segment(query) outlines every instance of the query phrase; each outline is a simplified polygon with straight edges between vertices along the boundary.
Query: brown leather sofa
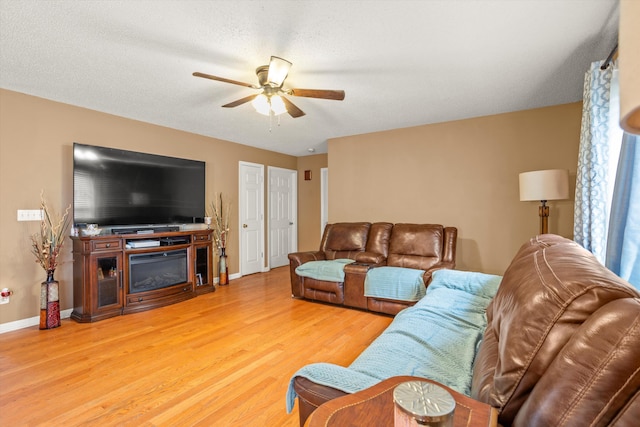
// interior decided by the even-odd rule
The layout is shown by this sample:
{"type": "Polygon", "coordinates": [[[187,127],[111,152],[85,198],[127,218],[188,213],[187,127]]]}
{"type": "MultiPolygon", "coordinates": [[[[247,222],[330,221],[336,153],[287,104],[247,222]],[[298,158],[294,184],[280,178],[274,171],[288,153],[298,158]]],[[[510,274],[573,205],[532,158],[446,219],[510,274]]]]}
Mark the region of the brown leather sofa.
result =
{"type": "Polygon", "coordinates": [[[445,268],[453,269],[455,265],[457,228],[431,224],[403,224],[358,222],[329,224],[325,227],[319,251],[289,253],[292,296],[394,315],[404,308],[413,305],[416,301],[404,301],[381,298],[365,297],[364,282],[368,269],[380,266],[393,266],[424,270],[423,280],[427,286],[434,270],[445,268]],[[329,281],[300,276],[296,272],[297,267],[310,261],[331,260],[350,259],[356,261],[344,267],[345,278],[343,282],[329,281]]]}
{"type": "MultiPolygon", "coordinates": [[[[572,241],[553,235],[540,235],[523,245],[505,272],[497,293],[487,308],[488,325],[474,363],[471,396],[498,409],[500,426],[637,426],[640,419],[640,292],[600,264],[593,255],[572,241]]],[[[294,388],[298,397],[301,426],[316,406],[346,393],[299,376],[294,378],[294,388]]]]}

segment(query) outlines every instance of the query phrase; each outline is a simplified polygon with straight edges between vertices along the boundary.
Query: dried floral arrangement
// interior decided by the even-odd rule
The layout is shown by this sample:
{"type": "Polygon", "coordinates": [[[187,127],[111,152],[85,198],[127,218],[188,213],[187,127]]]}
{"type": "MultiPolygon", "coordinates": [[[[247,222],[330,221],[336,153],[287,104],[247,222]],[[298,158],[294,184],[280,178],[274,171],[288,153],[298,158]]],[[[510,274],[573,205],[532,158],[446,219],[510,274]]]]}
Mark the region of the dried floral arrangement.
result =
{"type": "Polygon", "coordinates": [[[59,215],[48,206],[44,197],[44,192],[41,192],[41,204],[42,218],[40,224],[40,231],[31,236],[32,247],[31,251],[35,255],[37,263],[48,273],[52,273],[56,268],[58,264],[58,257],[66,236],[66,231],[70,222],[69,213],[72,205],[68,206],[63,215],[59,215]]]}
{"type": "Polygon", "coordinates": [[[205,213],[212,218],[213,237],[218,251],[226,248],[229,231],[230,203],[227,202],[225,207],[222,194],[221,193],[213,199],[210,205],[210,209],[205,213]]]}

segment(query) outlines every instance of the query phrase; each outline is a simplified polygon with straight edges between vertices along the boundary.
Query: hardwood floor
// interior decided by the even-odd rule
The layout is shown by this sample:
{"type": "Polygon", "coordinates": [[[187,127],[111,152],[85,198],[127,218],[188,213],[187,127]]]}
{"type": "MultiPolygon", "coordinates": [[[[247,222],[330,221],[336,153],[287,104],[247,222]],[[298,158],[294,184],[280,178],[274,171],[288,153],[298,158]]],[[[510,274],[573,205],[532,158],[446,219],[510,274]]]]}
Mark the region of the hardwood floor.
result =
{"type": "Polygon", "coordinates": [[[192,426],[298,426],[297,404],[293,414],[285,414],[285,396],[289,380],[296,370],[308,363],[321,361],[347,365],[391,323],[391,318],[366,312],[292,299],[287,266],[269,272],[243,277],[212,293],[159,309],[114,318],[90,324],[80,324],[67,318],[58,329],[40,331],[37,326],[0,335],[0,426],[192,426]]]}

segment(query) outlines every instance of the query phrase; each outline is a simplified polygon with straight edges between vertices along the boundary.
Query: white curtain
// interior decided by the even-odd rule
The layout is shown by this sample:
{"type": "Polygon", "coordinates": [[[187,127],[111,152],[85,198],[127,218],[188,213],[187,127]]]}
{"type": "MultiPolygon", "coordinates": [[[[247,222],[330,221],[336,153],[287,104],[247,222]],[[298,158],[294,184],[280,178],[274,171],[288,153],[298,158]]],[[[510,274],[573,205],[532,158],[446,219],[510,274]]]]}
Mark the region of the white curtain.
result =
{"type": "Polygon", "coordinates": [[[613,63],[603,71],[600,62],[594,62],[585,76],[583,99],[583,111],[576,185],[574,228],[574,240],[593,253],[598,259],[615,273],[640,289],[640,137],[623,133],[619,125],[619,98],[617,64],[613,63]]]}
{"type": "Polygon", "coordinates": [[[590,251],[604,264],[606,255],[609,216],[615,173],[622,133],[618,125],[619,111],[617,93],[617,67],[614,62],[605,69],[601,69],[602,61],[591,63],[590,69],[585,75],[583,98],[583,111],[577,172],[574,221],[574,240],[590,251]]]}

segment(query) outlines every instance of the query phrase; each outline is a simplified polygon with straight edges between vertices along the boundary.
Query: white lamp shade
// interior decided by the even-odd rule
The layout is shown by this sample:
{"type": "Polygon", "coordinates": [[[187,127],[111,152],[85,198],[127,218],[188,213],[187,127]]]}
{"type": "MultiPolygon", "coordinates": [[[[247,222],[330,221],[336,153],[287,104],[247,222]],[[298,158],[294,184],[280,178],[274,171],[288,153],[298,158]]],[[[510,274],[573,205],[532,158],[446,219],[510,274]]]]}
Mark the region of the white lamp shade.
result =
{"type": "Polygon", "coordinates": [[[561,200],[569,198],[569,183],[568,170],[556,169],[551,170],[546,170],[526,172],[519,174],[520,201],[535,201],[561,200]]]}

